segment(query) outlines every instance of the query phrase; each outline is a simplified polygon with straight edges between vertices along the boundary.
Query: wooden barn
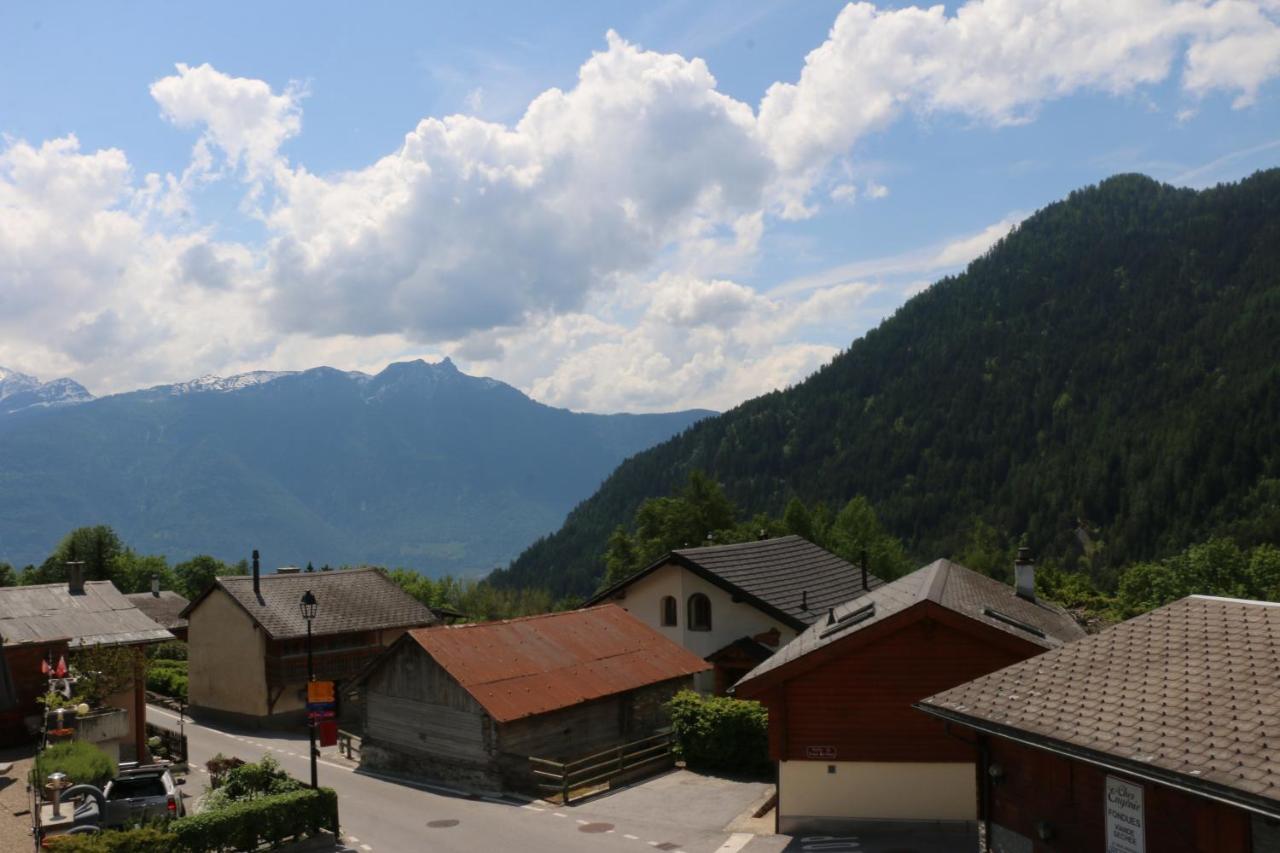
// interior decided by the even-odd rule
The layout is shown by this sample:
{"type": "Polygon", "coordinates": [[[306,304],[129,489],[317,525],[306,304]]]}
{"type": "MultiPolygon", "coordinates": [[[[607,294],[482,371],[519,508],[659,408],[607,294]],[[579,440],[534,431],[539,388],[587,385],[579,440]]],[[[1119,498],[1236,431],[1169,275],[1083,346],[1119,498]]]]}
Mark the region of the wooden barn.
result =
{"type": "Polygon", "coordinates": [[[399,774],[457,782],[481,790],[532,790],[531,757],[566,761],[654,734],[668,724],[663,704],[678,690],[691,686],[693,675],[709,668],[705,662],[647,626],[614,604],[593,608],[497,622],[410,630],[359,676],[363,696],[364,734],[361,751],[362,766],[399,774]]]}
{"type": "Polygon", "coordinates": [[[1268,853],[1280,848],[1280,604],[1193,595],[1069,645],[925,699],[916,707],[952,726],[958,736],[968,739],[980,772],[979,811],[993,853],[1268,853]]]}
{"type": "Polygon", "coordinates": [[[968,744],[949,735],[942,723],[914,711],[911,704],[933,693],[1082,638],[1085,632],[1060,608],[1035,600],[1029,562],[1021,565],[1022,592],[946,560],[940,560],[831,610],[826,616],[750,673],[733,688],[736,696],[763,701],[769,711],[770,754],[778,763],[778,831],[785,832],[856,829],[866,823],[931,821],[948,822],[959,831],[972,831],[977,813],[975,759],[968,744]]]}

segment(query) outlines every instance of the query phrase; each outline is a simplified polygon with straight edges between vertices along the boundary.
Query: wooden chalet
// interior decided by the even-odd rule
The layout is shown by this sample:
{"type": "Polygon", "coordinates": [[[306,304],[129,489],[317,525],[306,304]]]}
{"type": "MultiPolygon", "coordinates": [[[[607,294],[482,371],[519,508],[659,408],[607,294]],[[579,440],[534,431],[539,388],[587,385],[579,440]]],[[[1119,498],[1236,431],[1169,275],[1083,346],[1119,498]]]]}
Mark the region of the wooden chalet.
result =
{"type": "Polygon", "coordinates": [[[1269,853],[1280,845],[1280,603],[1191,596],[1056,650],[921,700],[916,707],[971,742],[970,755],[979,767],[978,809],[993,850],[1002,853],[1269,853]]]}
{"type": "Polygon", "coordinates": [[[316,680],[335,680],[340,702],[347,682],[408,629],[438,624],[434,614],[376,568],[260,575],[255,558],[254,575],[221,577],[182,612],[188,623],[188,693],[192,715],[250,725],[290,725],[304,721],[307,672],[307,625],[299,606],[303,595],[310,590],[318,601],[318,612],[312,626],[313,663],[316,680]]]}
{"type": "Polygon", "coordinates": [[[406,633],[359,678],[363,694],[364,734],[361,750],[361,766],[415,777],[448,780],[482,790],[532,790],[530,757],[566,761],[655,734],[668,723],[663,704],[709,665],[614,605],[495,622],[421,629],[406,633]]]}
{"type": "Polygon", "coordinates": [[[845,830],[862,823],[930,821],[950,822],[960,831],[970,831],[976,818],[975,761],[969,745],[951,736],[940,722],[912,711],[912,703],[938,691],[1082,638],[1084,631],[1060,608],[1035,600],[1029,585],[1020,596],[1014,589],[946,560],[939,560],[900,579],[833,608],[804,633],[748,674],[733,690],[738,697],[759,700],[768,707],[770,754],[778,763],[778,832],[845,830]]]}

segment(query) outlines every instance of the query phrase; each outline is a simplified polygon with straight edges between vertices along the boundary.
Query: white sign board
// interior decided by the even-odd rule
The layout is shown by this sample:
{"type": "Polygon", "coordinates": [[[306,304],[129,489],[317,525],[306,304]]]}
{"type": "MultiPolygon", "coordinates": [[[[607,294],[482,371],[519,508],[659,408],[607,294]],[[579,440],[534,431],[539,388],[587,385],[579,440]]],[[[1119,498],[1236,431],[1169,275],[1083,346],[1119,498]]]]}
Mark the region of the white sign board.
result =
{"type": "Polygon", "coordinates": [[[1145,853],[1143,787],[1107,775],[1105,792],[1106,834],[1106,853],[1145,853]]]}

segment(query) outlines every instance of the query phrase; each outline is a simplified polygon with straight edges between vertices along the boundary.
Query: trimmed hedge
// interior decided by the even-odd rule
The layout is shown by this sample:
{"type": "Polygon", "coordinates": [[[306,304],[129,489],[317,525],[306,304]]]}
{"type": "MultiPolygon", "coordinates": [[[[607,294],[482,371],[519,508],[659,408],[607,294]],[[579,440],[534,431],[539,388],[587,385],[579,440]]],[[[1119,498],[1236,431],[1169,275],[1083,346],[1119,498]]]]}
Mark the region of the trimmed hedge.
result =
{"type": "Polygon", "coordinates": [[[262,842],[274,846],[291,837],[315,834],[325,829],[338,834],[338,809],[336,793],[330,788],[308,789],[233,803],[219,810],[180,818],[169,824],[168,830],[177,840],[173,849],[197,853],[210,853],[223,850],[256,850],[262,842]]]}
{"type": "Polygon", "coordinates": [[[150,662],[146,675],[146,688],[156,693],[185,700],[187,696],[188,683],[187,662],[184,660],[156,659],[150,662]]]}
{"type": "Polygon", "coordinates": [[[773,770],[768,754],[768,711],[758,702],[722,697],[708,697],[687,689],[676,694],[665,706],[671,719],[676,754],[685,760],[687,766],[695,770],[736,774],[767,775],[773,770]]]}
{"type": "Polygon", "coordinates": [[[63,772],[73,784],[88,784],[101,788],[116,775],[117,765],[106,752],[94,745],[84,741],[65,741],[53,745],[38,754],[30,778],[35,785],[43,786],[52,772],[63,772]]]}
{"type": "Polygon", "coordinates": [[[188,644],[181,640],[173,640],[161,643],[149,649],[148,656],[154,660],[186,661],[188,657],[188,644]]]}
{"type": "Polygon", "coordinates": [[[173,833],[158,827],[142,827],[121,831],[103,831],[98,833],[55,836],[46,839],[44,847],[61,853],[173,853],[177,848],[177,838],[173,833]]]}

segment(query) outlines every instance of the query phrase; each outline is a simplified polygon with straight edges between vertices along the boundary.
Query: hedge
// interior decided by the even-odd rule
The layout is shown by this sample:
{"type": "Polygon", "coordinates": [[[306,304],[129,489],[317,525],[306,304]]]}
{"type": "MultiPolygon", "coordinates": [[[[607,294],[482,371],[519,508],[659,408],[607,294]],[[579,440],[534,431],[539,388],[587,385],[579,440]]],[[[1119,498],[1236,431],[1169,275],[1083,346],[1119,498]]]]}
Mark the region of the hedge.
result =
{"type": "Polygon", "coordinates": [[[187,664],[186,660],[154,659],[148,666],[146,677],[146,685],[147,689],[160,694],[185,700],[187,696],[188,683],[187,664]]]}
{"type": "Polygon", "coordinates": [[[163,660],[184,661],[188,659],[188,644],[181,640],[170,640],[149,648],[148,656],[154,660],[163,660]]]}
{"type": "Polygon", "coordinates": [[[671,719],[676,755],[684,759],[688,768],[704,771],[757,775],[768,774],[773,769],[768,754],[768,717],[766,709],[758,702],[722,697],[708,697],[685,689],[676,694],[665,706],[671,719]]]}
{"type": "Polygon", "coordinates": [[[46,839],[43,846],[60,853],[173,853],[177,846],[177,837],[166,829],[148,826],[121,831],[106,831],[71,835],[53,836],[46,839]]]}
{"type": "Polygon", "coordinates": [[[168,829],[177,839],[173,849],[195,853],[210,853],[223,850],[256,850],[263,842],[275,847],[289,837],[315,834],[325,829],[338,834],[338,809],[336,793],[330,788],[308,789],[233,803],[219,810],[180,818],[170,823],[168,829]]]}
{"type": "Polygon", "coordinates": [[[43,786],[50,774],[56,771],[64,773],[70,782],[76,784],[89,784],[101,788],[116,775],[117,765],[105,751],[88,742],[73,740],[54,744],[38,754],[30,777],[33,783],[43,786]]]}

